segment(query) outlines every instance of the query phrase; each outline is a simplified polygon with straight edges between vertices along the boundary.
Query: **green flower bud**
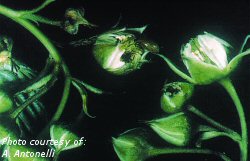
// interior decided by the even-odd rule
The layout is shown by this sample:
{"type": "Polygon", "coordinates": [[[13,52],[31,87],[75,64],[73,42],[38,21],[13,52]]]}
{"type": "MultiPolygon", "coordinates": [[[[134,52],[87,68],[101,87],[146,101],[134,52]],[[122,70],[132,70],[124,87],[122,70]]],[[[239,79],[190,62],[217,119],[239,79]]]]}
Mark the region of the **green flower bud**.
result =
{"type": "Polygon", "coordinates": [[[191,136],[191,126],[190,121],[187,116],[183,113],[182,112],[180,113],[174,114],[167,117],[154,120],[147,122],[149,125],[161,138],[170,143],[177,146],[184,146],[188,144],[191,136]]]}
{"type": "Polygon", "coordinates": [[[84,10],[82,9],[78,9],[70,8],[66,10],[65,15],[65,19],[63,23],[63,29],[70,34],[74,35],[78,33],[79,26],[81,25],[89,27],[94,27],[97,25],[92,24],[85,19],[84,16],[84,10]]]}
{"type": "Polygon", "coordinates": [[[150,156],[149,155],[148,153],[150,149],[152,149],[151,145],[147,142],[145,134],[145,130],[141,129],[134,129],[127,131],[119,136],[118,138],[113,138],[113,146],[116,153],[121,161],[143,161],[150,156]]]}
{"type": "Polygon", "coordinates": [[[6,92],[0,91],[0,103],[1,101],[0,106],[0,114],[3,113],[10,111],[13,107],[13,103],[12,99],[5,93],[6,92]]]}
{"type": "Polygon", "coordinates": [[[179,82],[172,82],[174,83],[169,83],[164,85],[163,92],[161,98],[161,107],[165,112],[169,113],[173,113],[180,112],[183,106],[188,99],[192,96],[194,88],[194,85],[189,83],[179,82]]]}
{"type": "Polygon", "coordinates": [[[123,75],[139,69],[145,61],[144,57],[146,53],[151,52],[148,50],[156,51],[156,47],[153,43],[150,47],[149,42],[137,40],[137,35],[142,34],[146,27],[136,28],[128,29],[130,28],[125,28],[109,31],[105,33],[98,36],[94,45],[93,49],[93,53],[95,58],[102,68],[113,74],[119,75],[123,75]]]}
{"type": "Polygon", "coordinates": [[[187,68],[191,76],[196,83],[197,84],[209,84],[224,78],[230,74],[236,67],[238,63],[243,56],[247,55],[247,53],[242,53],[237,56],[229,63],[227,59],[228,49],[232,46],[223,40],[211,34],[205,32],[203,35],[199,35],[195,38],[192,39],[182,48],[181,53],[183,61],[187,68]]]}
{"type": "Polygon", "coordinates": [[[76,140],[80,140],[80,139],[77,135],[70,131],[64,126],[60,125],[52,125],[50,129],[50,136],[52,140],[57,140],[59,142],[63,140],[64,140],[64,144],[55,146],[55,148],[56,152],[60,152],[72,149],[79,147],[83,145],[83,142],[80,143],[82,144],[74,144],[75,139],[76,140]],[[68,142],[67,146],[65,141],[69,141],[69,144],[68,142]]]}

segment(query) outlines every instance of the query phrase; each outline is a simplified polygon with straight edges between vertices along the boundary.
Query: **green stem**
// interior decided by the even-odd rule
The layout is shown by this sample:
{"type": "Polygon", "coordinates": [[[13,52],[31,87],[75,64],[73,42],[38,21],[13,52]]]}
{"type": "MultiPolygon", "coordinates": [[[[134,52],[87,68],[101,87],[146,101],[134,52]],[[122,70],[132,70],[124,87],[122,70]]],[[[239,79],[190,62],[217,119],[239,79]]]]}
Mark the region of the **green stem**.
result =
{"type": "Polygon", "coordinates": [[[235,141],[238,142],[241,140],[241,136],[238,133],[231,129],[225,126],[214,120],[208,116],[203,113],[199,110],[193,106],[189,106],[188,110],[198,116],[206,121],[218,129],[223,131],[231,138],[235,141]]]}
{"type": "Polygon", "coordinates": [[[52,123],[59,120],[66,106],[67,101],[69,96],[71,84],[71,77],[68,67],[65,65],[63,65],[63,68],[65,72],[64,71],[65,78],[64,89],[60,104],[59,105],[56,112],[55,113],[51,120],[51,124],[52,123]]]}
{"type": "Polygon", "coordinates": [[[25,28],[33,34],[44,46],[48,51],[51,57],[52,58],[53,58],[56,64],[61,64],[65,75],[69,76],[69,78],[66,77],[64,92],[62,98],[61,102],[58,108],[56,113],[54,118],[55,118],[58,120],[61,115],[61,114],[65,107],[65,105],[69,95],[69,89],[70,83],[71,81],[69,80],[70,76],[70,73],[66,65],[63,61],[62,58],[57,50],[51,42],[40,30],[27,20],[21,18],[22,14],[20,12],[16,11],[15,11],[4,6],[0,5],[0,14],[1,14],[11,19],[19,24],[25,28]]]}
{"type": "Polygon", "coordinates": [[[25,14],[23,15],[19,18],[27,19],[35,22],[38,23],[38,22],[54,26],[58,26],[60,27],[62,23],[61,21],[57,21],[46,18],[38,15],[32,14],[25,14]]]}
{"type": "Polygon", "coordinates": [[[212,151],[213,150],[205,149],[194,149],[178,148],[168,148],[164,149],[151,149],[149,152],[149,156],[152,157],[164,154],[200,154],[215,155],[221,158],[222,160],[227,161],[231,161],[231,159],[225,155],[221,153],[212,151]]]}
{"type": "Polygon", "coordinates": [[[36,8],[35,8],[31,10],[20,11],[21,13],[25,13],[32,14],[36,13],[40,11],[53,2],[57,0],[46,0],[46,1],[36,8]]]}
{"type": "Polygon", "coordinates": [[[247,161],[248,157],[248,138],[247,125],[244,110],[240,100],[236,91],[234,87],[234,86],[229,78],[224,78],[226,79],[223,79],[219,82],[225,89],[228,93],[232,99],[236,107],[240,120],[241,127],[241,131],[242,139],[240,144],[241,156],[241,161],[247,161]]]}
{"type": "Polygon", "coordinates": [[[17,12],[4,6],[0,5],[0,14],[1,14],[11,19],[19,24],[25,28],[33,34],[44,46],[48,51],[56,63],[61,64],[62,60],[60,55],[54,46],[48,38],[37,28],[31,23],[28,21],[24,19],[20,18],[20,14],[17,12]]]}

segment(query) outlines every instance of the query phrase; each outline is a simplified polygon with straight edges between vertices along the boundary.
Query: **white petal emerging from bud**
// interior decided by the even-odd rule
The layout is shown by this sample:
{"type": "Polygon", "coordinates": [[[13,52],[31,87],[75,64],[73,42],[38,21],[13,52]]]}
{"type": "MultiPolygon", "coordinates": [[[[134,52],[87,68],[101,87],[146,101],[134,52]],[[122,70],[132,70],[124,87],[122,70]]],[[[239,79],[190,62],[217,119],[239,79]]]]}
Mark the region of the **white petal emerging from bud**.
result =
{"type": "Polygon", "coordinates": [[[204,34],[206,35],[199,35],[198,38],[198,42],[200,46],[200,50],[204,52],[209,58],[218,68],[223,69],[227,66],[228,62],[227,60],[227,56],[225,48],[221,42],[217,40],[217,38],[209,34],[204,34]]]}
{"type": "MultiPolygon", "coordinates": [[[[186,44],[182,50],[182,55],[185,57],[193,59],[199,61],[209,64],[213,65],[222,70],[225,69],[228,64],[227,57],[226,48],[230,46],[228,43],[211,34],[205,32],[203,35],[200,35],[195,38],[190,40],[189,43],[186,44]]],[[[184,59],[184,63],[188,66],[184,59]]]]}
{"type": "Polygon", "coordinates": [[[111,55],[108,61],[106,66],[107,68],[116,69],[122,67],[124,64],[125,66],[125,62],[121,61],[121,59],[122,55],[126,52],[125,51],[120,49],[120,46],[117,46],[111,55]]]}

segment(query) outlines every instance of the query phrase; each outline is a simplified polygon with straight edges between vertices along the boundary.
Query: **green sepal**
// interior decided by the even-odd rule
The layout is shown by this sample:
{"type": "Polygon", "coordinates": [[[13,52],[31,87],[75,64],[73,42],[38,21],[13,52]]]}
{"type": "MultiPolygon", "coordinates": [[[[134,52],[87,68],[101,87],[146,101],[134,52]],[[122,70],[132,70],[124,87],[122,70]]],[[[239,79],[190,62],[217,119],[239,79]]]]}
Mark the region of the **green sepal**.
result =
{"type": "Polygon", "coordinates": [[[230,73],[234,71],[237,67],[241,61],[244,56],[250,55],[250,49],[247,49],[247,50],[239,54],[232,59],[229,63],[226,69],[227,69],[227,73],[230,73]]]}
{"type": "Polygon", "coordinates": [[[57,140],[59,142],[63,140],[64,140],[62,145],[55,145],[55,148],[56,152],[60,152],[68,150],[77,148],[83,145],[84,144],[74,144],[75,139],[76,140],[80,140],[80,139],[77,135],[70,131],[65,127],[62,125],[52,125],[50,128],[50,136],[52,140],[57,140]],[[65,141],[70,141],[68,145],[66,145],[65,141]]]}
{"type": "Polygon", "coordinates": [[[86,83],[75,78],[72,78],[73,82],[77,82],[77,83],[82,85],[83,86],[89,91],[93,93],[101,95],[102,94],[107,93],[109,92],[106,92],[98,88],[94,87],[93,86],[86,83]]]}
{"type": "Polygon", "coordinates": [[[95,116],[90,115],[88,111],[87,102],[87,93],[85,89],[84,84],[83,86],[80,82],[73,79],[72,82],[73,85],[78,91],[81,96],[82,102],[82,108],[84,113],[88,116],[92,118],[95,118],[95,116]]]}
{"type": "Polygon", "coordinates": [[[189,143],[191,136],[191,126],[189,118],[182,112],[175,114],[162,118],[153,120],[146,123],[160,136],[160,137],[169,143],[170,143],[177,146],[185,146],[189,143]]]}
{"type": "Polygon", "coordinates": [[[197,83],[195,84],[201,85],[205,85],[210,84],[223,78],[227,76],[227,74],[228,74],[226,70],[222,70],[213,65],[198,61],[195,60],[190,58],[184,57],[183,58],[185,62],[185,63],[188,67],[189,72],[192,78],[197,83]]]}
{"type": "Polygon", "coordinates": [[[132,31],[137,32],[141,34],[144,32],[148,25],[145,25],[145,26],[138,28],[127,28],[128,31],[132,31]]]}

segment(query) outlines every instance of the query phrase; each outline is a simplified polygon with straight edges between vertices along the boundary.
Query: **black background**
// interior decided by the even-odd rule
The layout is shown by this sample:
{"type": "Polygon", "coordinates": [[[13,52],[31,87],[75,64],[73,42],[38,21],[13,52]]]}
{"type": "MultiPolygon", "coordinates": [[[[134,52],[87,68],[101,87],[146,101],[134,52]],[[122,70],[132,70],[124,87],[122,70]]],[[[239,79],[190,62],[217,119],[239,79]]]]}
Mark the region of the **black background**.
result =
{"type": "MultiPolygon", "coordinates": [[[[166,115],[160,109],[159,99],[164,82],[181,81],[179,77],[174,74],[162,60],[157,57],[151,56],[151,63],[143,66],[140,70],[125,76],[113,76],[100,68],[92,56],[90,46],[74,48],[66,44],[71,41],[96,35],[110,29],[122,15],[120,26],[139,27],[148,24],[149,26],[145,32],[146,37],[157,42],[161,49],[161,53],[165,55],[185,71],[179,52],[182,44],[187,42],[192,37],[205,31],[210,32],[227,41],[234,47],[229,59],[237,53],[246,35],[250,33],[250,2],[246,0],[241,1],[201,0],[184,1],[178,0],[140,0],[136,1],[128,0],[124,1],[118,0],[114,1],[80,0],[58,0],[40,13],[50,18],[61,19],[66,8],[73,7],[85,7],[86,18],[100,27],[93,29],[81,27],[79,34],[75,36],[70,36],[59,28],[41,25],[40,29],[57,44],[60,44],[59,50],[71,70],[72,75],[94,86],[115,93],[111,95],[100,96],[89,93],[89,104],[90,113],[98,117],[94,119],[86,118],[73,130],[87,139],[86,146],[79,150],[67,152],[61,155],[61,160],[80,161],[118,161],[111,144],[111,136],[115,137],[127,130],[136,127],[144,127],[140,120],[149,120],[166,115]]],[[[240,130],[237,114],[234,106],[225,91],[216,83],[209,86],[197,87],[191,103],[213,118],[234,129],[240,130]]],[[[14,55],[37,70],[41,70],[46,60],[47,52],[30,34],[21,27],[1,16],[0,27],[0,34],[9,35],[14,39],[14,55]]],[[[241,98],[248,118],[250,110],[250,85],[249,81],[250,75],[250,57],[244,59],[240,67],[232,76],[234,82],[241,98]]],[[[219,138],[203,145],[209,148],[223,152],[224,151],[236,161],[239,153],[237,145],[224,138],[219,138]]],[[[72,89],[71,96],[62,120],[66,123],[71,123],[80,111],[81,101],[76,90],[72,89]]],[[[43,99],[51,114],[55,109],[60,97],[63,81],[59,81],[57,86],[48,93],[43,99]]],[[[189,160],[221,160],[215,157],[199,155],[169,155],[151,159],[151,161],[170,160],[184,161],[189,160]]],[[[18,9],[28,9],[36,6],[43,1],[21,0],[0,0],[2,4],[18,9]]],[[[158,143],[164,145],[162,140],[152,133],[152,139],[158,143]]]]}

